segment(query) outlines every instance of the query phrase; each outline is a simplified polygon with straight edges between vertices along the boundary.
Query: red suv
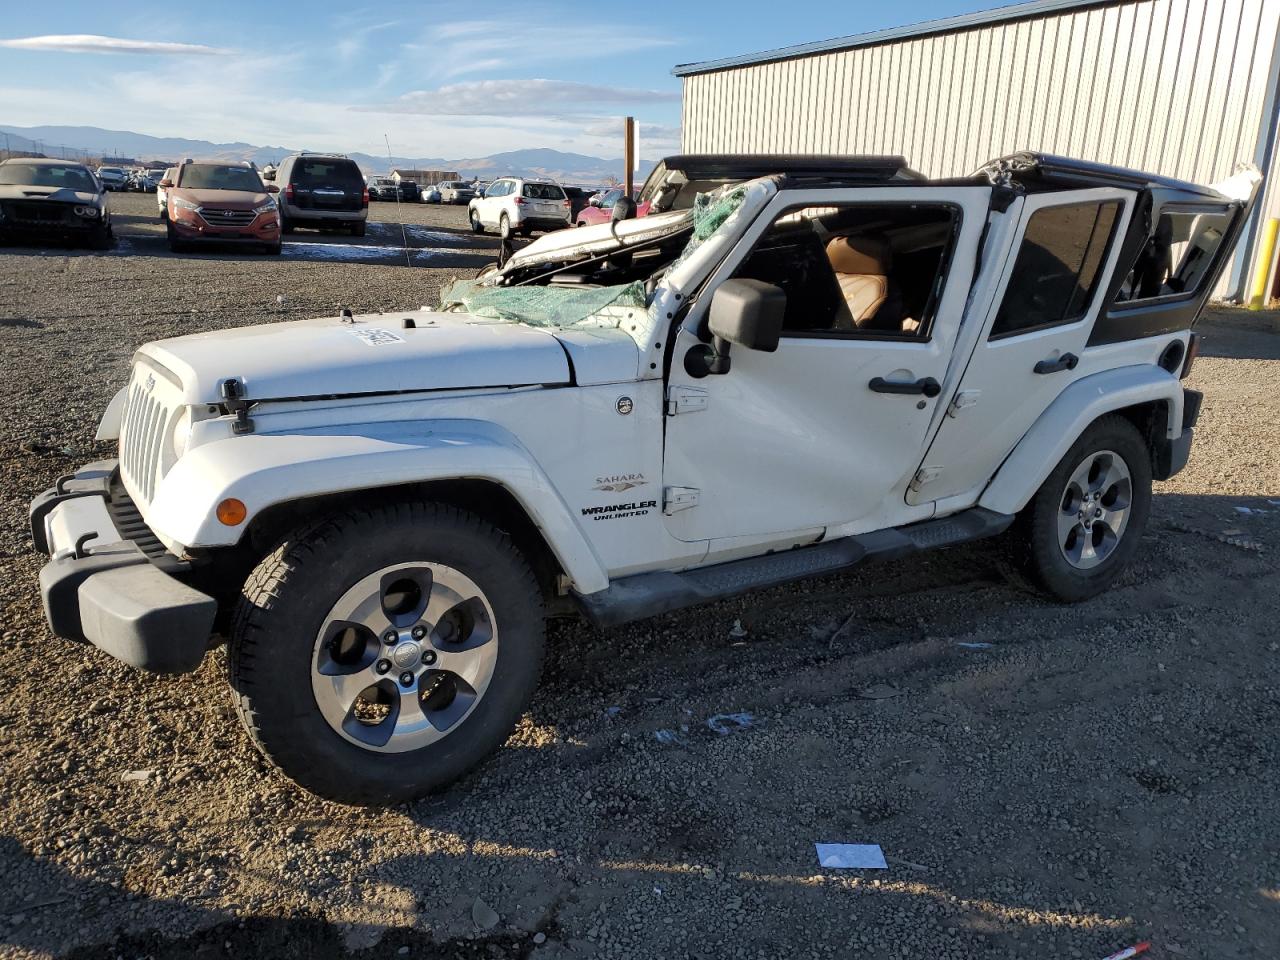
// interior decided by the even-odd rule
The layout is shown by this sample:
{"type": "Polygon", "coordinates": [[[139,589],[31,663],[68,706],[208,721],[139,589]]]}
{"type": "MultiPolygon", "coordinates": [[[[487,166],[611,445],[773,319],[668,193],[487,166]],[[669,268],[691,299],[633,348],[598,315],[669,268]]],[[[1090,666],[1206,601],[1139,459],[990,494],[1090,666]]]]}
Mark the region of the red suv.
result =
{"type": "MultiPolygon", "coordinates": [[[[612,218],[614,203],[623,196],[625,192],[624,188],[619,187],[600,192],[592,196],[585,207],[577,213],[575,221],[576,227],[609,222],[612,218]]],[[[637,206],[635,215],[637,218],[645,216],[649,211],[650,203],[647,201],[637,206]]]]}
{"type": "Polygon", "coordinates": [[[159,186],[167,191],[165,217],[170,248],[177,252],[189,243],[204,240],[227,241],[261,246],[270,254],[281,253],[281,229],[279,209],[272,194],[278,192],[278,186],[264,184],[255,168],[249,163],[184,162],[178,166],[173,180],[163,180],[159,186]]]}

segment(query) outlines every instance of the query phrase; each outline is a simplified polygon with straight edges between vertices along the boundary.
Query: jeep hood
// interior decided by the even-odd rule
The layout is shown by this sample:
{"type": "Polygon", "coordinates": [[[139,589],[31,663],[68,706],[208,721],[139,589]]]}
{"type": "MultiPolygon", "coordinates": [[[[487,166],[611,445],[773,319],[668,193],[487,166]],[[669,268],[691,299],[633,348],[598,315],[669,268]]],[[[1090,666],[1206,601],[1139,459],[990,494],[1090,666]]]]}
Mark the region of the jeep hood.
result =
{"type": "Polygon", "coordinates": [[[138,353],[180,383],[184,404],[219,403],[222,382],[233,377],[241,382],[244,396],[250,400],[329,398],[435,390],[569,384],[572,378],[565,350],[552,332],[519,324],[425,310],[412,312],[312,319],[195,334],[146,344],[138,353]],[[405,319],[412,319],[416,326],[406,329],[405,319]]]}

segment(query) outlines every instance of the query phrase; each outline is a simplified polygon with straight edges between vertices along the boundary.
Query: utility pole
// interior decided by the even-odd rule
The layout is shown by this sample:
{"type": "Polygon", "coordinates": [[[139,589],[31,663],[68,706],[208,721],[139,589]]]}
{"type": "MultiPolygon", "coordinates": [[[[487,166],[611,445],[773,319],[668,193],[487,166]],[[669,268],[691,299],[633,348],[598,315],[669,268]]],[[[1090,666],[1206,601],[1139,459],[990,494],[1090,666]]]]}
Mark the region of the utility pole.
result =
{"type": "Polygon", "coordinates": [[[633,116],[626,116],[624,126],[624,136],[625,142],[624,155],[625,171],[624,184],[627,198],[633,198],[635,158],[635,125],[633,116]]]}

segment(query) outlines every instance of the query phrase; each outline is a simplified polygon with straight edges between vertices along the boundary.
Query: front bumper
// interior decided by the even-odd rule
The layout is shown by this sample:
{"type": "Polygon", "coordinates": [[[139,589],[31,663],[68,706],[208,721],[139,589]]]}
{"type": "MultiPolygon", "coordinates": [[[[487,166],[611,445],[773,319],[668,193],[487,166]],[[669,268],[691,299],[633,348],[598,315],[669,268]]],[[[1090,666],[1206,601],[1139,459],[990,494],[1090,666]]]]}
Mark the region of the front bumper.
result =
{"type": "Polygon", "coordinates": [[[184,218],[180,219],[170,218],[175,231],[183,241],[202,240],[259,243],[275,243],[281,236],[279,217],[264,213],[244,226],[210,224],[202,218],[195,220],[184,218]]]}
{"type": "Polygon", "coordinates": [[[217,609],[217,601],[185,584],[176,577],[187,565],[159,549],[130,503],[121,503],[117,460],[104,460],[86,465],[34,499],[28,509],[35,546],[52,557],[38,575],[43,604],[51,630],[56,636],[91,644],[131,666],[157,673],[183,673],[196,669],[207,650],[217,609]]]}

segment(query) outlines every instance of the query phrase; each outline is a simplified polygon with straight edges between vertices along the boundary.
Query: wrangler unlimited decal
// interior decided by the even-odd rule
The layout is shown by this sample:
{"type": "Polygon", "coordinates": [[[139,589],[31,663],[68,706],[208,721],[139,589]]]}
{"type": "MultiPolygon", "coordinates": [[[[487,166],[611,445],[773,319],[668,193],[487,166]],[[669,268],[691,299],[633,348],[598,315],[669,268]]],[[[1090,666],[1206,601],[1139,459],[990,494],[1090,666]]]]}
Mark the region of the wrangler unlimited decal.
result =
{"type": "Polygon", "coordinates": [[[653,509],[657,507],[657,502],[652,500],[622,504],[595,506],[582,508],[582,514],[595,520],[608,519],[614,519],[647,515],[653,509]]]}

